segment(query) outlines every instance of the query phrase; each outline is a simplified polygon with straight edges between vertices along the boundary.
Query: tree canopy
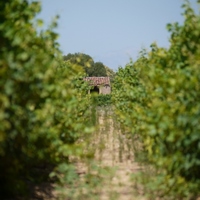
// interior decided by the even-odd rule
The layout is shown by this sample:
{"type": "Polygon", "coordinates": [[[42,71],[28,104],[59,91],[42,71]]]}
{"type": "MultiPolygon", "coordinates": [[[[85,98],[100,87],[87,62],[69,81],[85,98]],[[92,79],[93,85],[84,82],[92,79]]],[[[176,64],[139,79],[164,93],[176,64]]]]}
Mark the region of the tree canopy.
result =
{"type": "Polygon", "coordinates": [[[95,66],[91,69],[91,75],[94,76],[98,76],[96,77],[101,76],[107,76],[106,68],[105,67],[102,62],[97,62],[93,65],[95,66]]]}
{"type": "Polygon", "coordinates": [[[72,54],[70,53],[65,56],[63,56],[63,58],[65,61],[69,61],[70,63],[75,64],[82,67],[86,74],[91,77],[94,76],[98,77],[105,76],[113,76],[114,73],[113,70],[106,66],[101,62],[94,62],[94,61],[91,56],[88,55],[83,53],[78,53],[72,54]]]}
{"type": "Polygon", "coordinates": [[[70,53],[65,56],[63,56],[63,58],[65,61],[69,61],[71,63],[82,67],[86,74],[90,74],[91,69],[89,68],[93,68],[95,63],[94,62],[91,56],[90,56],[86,54],[81,53],[77,53],[73,54],[70,53]]]}

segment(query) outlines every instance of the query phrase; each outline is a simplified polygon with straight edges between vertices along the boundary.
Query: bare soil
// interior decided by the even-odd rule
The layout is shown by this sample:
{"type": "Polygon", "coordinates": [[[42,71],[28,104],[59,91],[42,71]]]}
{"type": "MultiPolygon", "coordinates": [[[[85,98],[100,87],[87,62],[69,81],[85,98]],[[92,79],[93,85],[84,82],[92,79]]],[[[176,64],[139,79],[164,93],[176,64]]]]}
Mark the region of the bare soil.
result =
{"type": "MultiPolygon", "coordinates": [[[[96,169],[89,169],[89,173],[90,173],[99,177],[99,183],[96,188],[92,191],[89,192],[94,194],[92,197],[87,196],[85,199],[94,199],[92,198],[103,200],[117,200],[115,199],[124,200],[144,200],[146,199],[142,191],[135,188],[135,184],[131,178],[132,175],[140,171],[141,167],[134,159],[134,153],[132,146],[132,142],[121,130],[118,123],[115,120],[113,112],[110,110],[99,110],[97,115],[98,117],[97,119],[98,129],[93,135],[89,144],[91,146],[87,149],[93,149],[95,155],[93,161],[92,159],[92,164],[96,166],[96,169]]],[[[79,174],[88,174],[88,166],[81,162],[77,162],[76,166],[79,174]]]]}
{"type": "Polygon", "coordinates": [[[95,155],[96,160],[100,161],[102,167],[107,167],[115,169],[115,173],[114,173],[110,182],[107,182],[100,195],[100,199],[105,200],[115,199],[126,200],[133,200],[135,199],[140,200],[144,200],[145,198],[141,193],[140,197],[136,192],[140,192],[134,189],[134,184],[131,179],[131,175],[140,171],[141,167],[134,159],[134,152],[132,148],[132,143],[121,130],[119,124],[115,121],[113,113],[111,111],[106,113],[103,109],[99,114],[99,136],[97,142],[96,140],[97,145],[103,143],[105,148],[101,151],[97,151],[95,155]],[[108,195],[112,193],[116,195],[112,198],[108,195]]]}

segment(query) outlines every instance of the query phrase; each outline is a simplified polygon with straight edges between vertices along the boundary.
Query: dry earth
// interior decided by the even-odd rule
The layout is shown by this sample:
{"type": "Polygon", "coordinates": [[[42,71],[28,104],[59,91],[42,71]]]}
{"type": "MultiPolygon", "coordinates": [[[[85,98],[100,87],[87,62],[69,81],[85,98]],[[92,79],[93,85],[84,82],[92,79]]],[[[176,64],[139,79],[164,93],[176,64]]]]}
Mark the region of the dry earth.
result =
{"type": "Polygon", "coordinates": [[[100,161],[102,167],[107,167],[111,168],[116,169],[110,182],[108,182],[103,189],[100,195],[100,199],[105,200],[109,200],[113,197],[108,196],[114,194],[113,199],[128,200],[133,200],[135,199],[140,200],[144,200],[146,197],[136,195],[136,191],[134,189],[134,184],[130,178],[132,174],[136,173],[142,169],[138,164],[138,163],[134,161],[134,157],[133,150],[131,145],[131,141],[123,134],[119,126],[115,121],[112,112],[108,112],[106,115],[106,112],[102,110],[99,114],[99,137],[97,141],[97,145],[101,145],[102,141],[105,144],[104,149],[96,152],[96,159],[100,161]]]}
{"type": "MultiPolygon", "coordinates": [[[[133,150],[131,146],[131,141],[127,139],[125,135],[121,131],[119,125],[115,122],[113,114],[111,111],[99,110],[97,115],[98,117],[97,119],[98,129],[92,137],[89,150],[93,149],[95,156],[92,162],[96,169],[89,169],[89,173],[90,173],[99,177],[99,183],[95,189],[87,192],[93,193],[93,197],[86,196],[85,200],[86,199],[115,200],[115,199],[124,200],[144,200],[146,199],[142,193],[143,192],[137,190],[137,194],[134,184],[131,180],[131,175],[136,173],[142,169],[134,159],[133,150]]],[[[76,166],[79,174],[88,174],[88,166],[81,162],[78,162],[76,166]]]]}

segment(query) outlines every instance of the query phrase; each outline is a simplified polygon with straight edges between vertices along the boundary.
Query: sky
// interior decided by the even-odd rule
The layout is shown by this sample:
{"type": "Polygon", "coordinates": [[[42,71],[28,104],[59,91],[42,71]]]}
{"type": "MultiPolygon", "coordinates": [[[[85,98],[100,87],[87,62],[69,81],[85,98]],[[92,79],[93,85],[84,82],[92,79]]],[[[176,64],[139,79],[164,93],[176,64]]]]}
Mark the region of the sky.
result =
{"type": "MultiPolygon", "coordinates": [[[[63,55],[67,55],[69,53],[82,53],[90,55],[94,60],[96,62],[102,62],[102,63],[115,71],[120,67],[124,67],[131,59],[136,60],[142,48],[148,49],[153,42],[157,43],[159,47],[168,47],[170,34],[168,32],[166,28],[167,23],[171,23],[178,22],[182,25],[184,18],[181,13],[183,13],[181,6],[184,2],[183,0],[40,0],[42,5],[42,10],[39,17],[44,20],[45,25],[49,24],[56,15],[59,15],[58,26],[55,30],[59,35],[58,41],[63,55]]],[[[193,8],[198,8],[195,0],[189,0],[193,8]]]]}

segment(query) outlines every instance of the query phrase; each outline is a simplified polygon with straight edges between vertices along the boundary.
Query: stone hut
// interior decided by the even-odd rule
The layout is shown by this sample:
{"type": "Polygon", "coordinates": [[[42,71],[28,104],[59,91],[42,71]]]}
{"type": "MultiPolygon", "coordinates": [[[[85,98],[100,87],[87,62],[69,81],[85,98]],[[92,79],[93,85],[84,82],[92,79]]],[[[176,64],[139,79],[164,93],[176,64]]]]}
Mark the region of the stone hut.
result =
{"type": "Polygon", "coordinates": [[[89,93],[91,93],[95,92],[99,94],[109,94],[111,93],[111,89],[110,78],[108,77],[85,77],[84,80],[89,82],[90,84],[90,85],[94,88],[90,90],[89,93]]]}

